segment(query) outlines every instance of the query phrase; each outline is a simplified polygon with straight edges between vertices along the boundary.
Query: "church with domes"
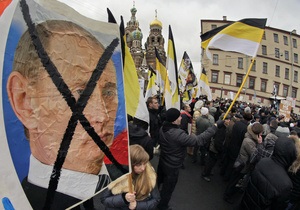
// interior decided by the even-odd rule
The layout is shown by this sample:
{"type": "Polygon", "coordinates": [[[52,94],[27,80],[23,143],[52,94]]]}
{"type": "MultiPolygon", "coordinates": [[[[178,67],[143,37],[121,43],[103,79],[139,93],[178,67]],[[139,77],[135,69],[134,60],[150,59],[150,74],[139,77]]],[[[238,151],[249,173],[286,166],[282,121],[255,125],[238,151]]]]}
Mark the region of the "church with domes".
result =
{"type": "Polygon", "coordinates": [[[143,38],[143,34],[139,26],[139,23],[136,17],[137,10],[134,5],[130,11],[131,13],[131,19],[127,22],[125,30],[126,39],[127,45],[130,49],[130,51],[136,67],[139,79],[144,79],[147,84],[149,65],[152,69],[156,69],[156,61],[155,48],[157,49],[162,60],[165,66],[166,60],[166,53],[164,47],[165,40],[162,34],[162,29],[163,27],[161,22],[157,18],[157,12],[155,18],[150,24],[150,32],[148,36],[146,41],[143,46],[142,40],[143,38]]]}

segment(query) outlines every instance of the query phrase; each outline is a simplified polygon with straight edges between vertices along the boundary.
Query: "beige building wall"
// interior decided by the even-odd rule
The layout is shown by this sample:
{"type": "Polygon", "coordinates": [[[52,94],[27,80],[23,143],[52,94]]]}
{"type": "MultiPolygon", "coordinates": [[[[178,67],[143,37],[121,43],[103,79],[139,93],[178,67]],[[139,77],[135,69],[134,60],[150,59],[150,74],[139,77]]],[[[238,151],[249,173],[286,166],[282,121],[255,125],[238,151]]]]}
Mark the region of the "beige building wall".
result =
{"type": "MultiPolygon", "coordinates": [[[[274,84],[278,89],[276,99],[283,99],[290,97],[296,100],[294,113],[300,114],[299,86],[300,87],[299,79],[300,67],[299,63],[300,49],[300,37],[296,31],[286,31],[270,27],[266,27],[264,36],[259,48],[255,62],[239,96],[238,100],[269,106],[273,102],[272,95],[274,84]]],[[[208,60],[205,52],[202,52],[202,65],[206,70],[212,92],[214,97],[231,98],[235,96],[250,65],[251,61],[251,57],[239,53],[227,52],[216,49],[210,49],[213,61],[208,60]]],[[[218,27],[230,23],[224,16],[223,20],[201,20],[201,34],[218,27]]]]}

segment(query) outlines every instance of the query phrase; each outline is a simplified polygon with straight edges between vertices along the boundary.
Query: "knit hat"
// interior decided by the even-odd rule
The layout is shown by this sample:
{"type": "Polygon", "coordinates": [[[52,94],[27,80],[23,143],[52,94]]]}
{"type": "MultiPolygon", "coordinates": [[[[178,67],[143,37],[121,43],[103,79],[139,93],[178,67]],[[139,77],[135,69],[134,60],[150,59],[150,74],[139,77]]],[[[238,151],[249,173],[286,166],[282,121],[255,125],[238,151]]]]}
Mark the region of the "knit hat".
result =
{"type": "Polygon", "coordinates": [[[174,108],[171,108],[167,110],[166,113],[166,121],[170,122],[174,122],[175,120],[179,118],[180,114],[180,111],[178,109],[174,108]]]}
{"type": "Polygon", "coordinates": [[[209,111],[208,112],[208,108],[204,107],[202,107],[201,110],[201,115],[207,115],[209,111]]]}
{"type": "Polygon", "coordinates": [[[275,135],[279,137],[282,136],[288,136],[290,133],[290,131],[288,127],[286,127],[278,126],[275,132],[275,135]]]}
{"type": "Polygon", "coordinates": [[[202,100],[198,100],[195,104],[194,107],[194,111],[197,110],[201,109],[201,107],[203,107],[204,102],[202,100]]]}

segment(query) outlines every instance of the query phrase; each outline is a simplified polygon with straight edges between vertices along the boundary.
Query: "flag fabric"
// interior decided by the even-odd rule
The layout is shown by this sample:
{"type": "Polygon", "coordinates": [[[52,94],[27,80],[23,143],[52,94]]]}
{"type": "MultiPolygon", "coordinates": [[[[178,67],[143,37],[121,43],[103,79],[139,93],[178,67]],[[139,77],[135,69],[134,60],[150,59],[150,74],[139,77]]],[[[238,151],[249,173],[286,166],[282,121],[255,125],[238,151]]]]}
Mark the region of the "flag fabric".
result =
{"type": "Polygon", "coordinates": [[[194,87],[196,87],[198,83],[197,82],[196,76],[194,72],[192,63],[187,53],[185,51],[184,53],[181,62],[179,70],[179,78],[180,84],[179,86],[183,96],[183,103],[189,103],[191,100],[194,87]]]}
{"type": "Polygon", "coordinates": [[[207,57],[211,60],[211,54],[208,49],[212,47],[217,48],[225,51],[229,51],[238,52],[250,56],[255,57],[264,33],[264,29],[266,24],[267,19],[257,19],[253,18],[251,19],[244,19],[216,28],[201,35],[202,42],[201,45],[206,51],[207,57]]]}
{"type": "Polygon", "coordinates": [[[4,11],[9,5],[12,1],[13,0],[1,0],[0,3],[0,17],[4,11]]]}
{"type": "Polygon", "coordinates": [[[162,60],[159,54],[157,49],[155,47],[156,61],[156,67],[157,75],[159,75],[162,86],[161,84],[160,88],[163,87],[163,89],[161,89],[163,93],[162,104],[166,104],[166,109],[172,108],[170,106],[172,103],[172,94],[170,84],[168,77],[166,68],[163,64],[162,60]]]}
{"type": "Polygon", "coordinates": [[[148,78],[148,83],[145,95],[145,101],[150,97],[157,95],[158,91],[158,87],[156,83],[156,74],[154,70],[149,65],[148,78]]]}
{"type": "Polygon", "coordinates": [[[178,78],[177,61],[176,57],[175,46],[172,31],[170,24],[169,27],[169,31],[168,48],[167,55],[166,66],[170,83],[171,88],[172,96],[171,104],[166,104],[166,107],[172,108],[170,107],[177,108],[179,111],[180,109],[180,99],[178,83],[178,78]]]}
{"type": "Polygon", "coordinates": [[[198,87],[197,96],[198,98],[201,94],[205,94],[202,92],[205,92],[207,96],[207,98],[210,102],[212,99],[212,95],[208,80],[205,69],[203,67],[202,72],[200,78],[198,87]]]}
{"type": "Polygon", "coordinates": [[[124,42],[122,42],[124,49],[124,59],[123,57],[124,63],[124,81],[126,106],[127,114],[131,115],[133,117],[141,120],[148,123],[149,125],[149,113],[146,105],[145,100],[142,89],[140,87],[137,73],[135,64],[131,55],[130,50],[126,43],[126,35],[122,32],[124,31],[121,27],[124,27],[123,20],[122,18],[120,26],[121,25],[120,29],[122,38],[123,38],[124,42]]]}

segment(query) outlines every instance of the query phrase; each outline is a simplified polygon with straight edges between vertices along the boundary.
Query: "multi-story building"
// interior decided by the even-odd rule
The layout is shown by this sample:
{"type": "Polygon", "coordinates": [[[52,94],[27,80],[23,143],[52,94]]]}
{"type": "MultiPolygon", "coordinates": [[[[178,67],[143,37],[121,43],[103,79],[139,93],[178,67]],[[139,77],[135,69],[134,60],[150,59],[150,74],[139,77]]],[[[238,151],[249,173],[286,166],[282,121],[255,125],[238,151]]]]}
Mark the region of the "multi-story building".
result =
{"type": "MultiPolygon", "coordinates": [[[[252,103],[258,103],[265,106],[271,105],[275,101],[285,99],[288,97],[295,99],[295,105],[294,112],[299,114],[300,102],[298,98],[300,85],[299,78],[300,67],[299,63],[300,45],[298,48],[298,43],[300,43],[300,37],[295,30],[287,31],[276,28],[266,27],[265,32],[256,57],[248,78],[238,98],[240,100],[252,103]],[[275,86],[278,92],[272,95],[275,86]]],[[[237,92],[250,65],[252,58],[243,54],[233,52],[223,51],[216,49],[210,49],[212,56],[212,62],[208,59],[205,52],[202,53],[202,65],[206,70],[210,85],[214,98],[219,97],[230,98],[237,92]]],[[[201,32],[204,33],[215,28],[232,22],[227,20],[225,15],[222,20],[201,20],[201,32]]]]}

